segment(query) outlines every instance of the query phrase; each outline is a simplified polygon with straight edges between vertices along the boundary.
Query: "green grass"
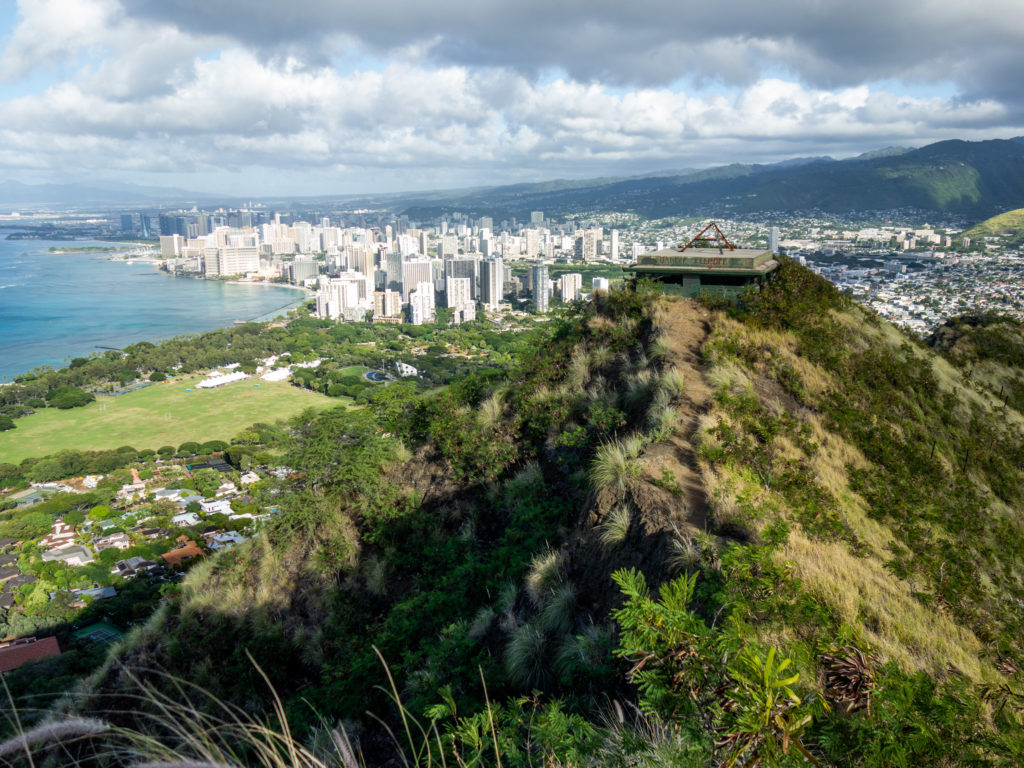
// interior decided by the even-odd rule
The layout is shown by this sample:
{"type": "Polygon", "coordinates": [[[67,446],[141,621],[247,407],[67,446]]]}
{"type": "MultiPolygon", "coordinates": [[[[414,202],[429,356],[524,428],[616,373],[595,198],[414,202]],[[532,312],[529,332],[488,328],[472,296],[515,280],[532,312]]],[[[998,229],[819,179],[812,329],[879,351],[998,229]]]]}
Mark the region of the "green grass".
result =
{"type": "Polygon", "coordinates": [[[111,449],[126,445],[141,449],[181,444],[186,441],[230,440],[238,431],[255,422],[272,422],[292,416],[309,407],[321,409],[351,403],[349,398],[331,398],[281,382],[259,381],[258,388],[251,379],[208,391],[192,387],[204,377],[192,377],[155,385],[118,397],[101,396],[88,406],[68,410],[46,409],[17,420],[15,429],[0,434],[0,462],[19,463],[23,458],[49,455],[66,449],[89,450],[111,449]]]}
{"type": "Polygon", "coordinates": [[[371,369],[363,365],[353,365],[339,369],[338,374],[343,376],[354,375],[361,376],[371,370],[371,369]]]}

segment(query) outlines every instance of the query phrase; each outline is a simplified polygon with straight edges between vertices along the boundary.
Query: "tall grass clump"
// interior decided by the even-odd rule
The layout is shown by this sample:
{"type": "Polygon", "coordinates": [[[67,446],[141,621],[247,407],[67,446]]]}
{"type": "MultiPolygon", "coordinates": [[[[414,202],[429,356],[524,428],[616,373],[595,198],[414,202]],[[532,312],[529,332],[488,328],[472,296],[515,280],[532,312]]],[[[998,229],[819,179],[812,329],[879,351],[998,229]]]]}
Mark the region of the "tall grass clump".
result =
{"type": "Polygon", "coordinates": [[[563,580],[563,561],[561,554],[557,551],[550,549],[534,557],[531,564],[525,580],[526,591],[532,602],[536,605],[541,605],[549,593],[561,584],[563,580]]]}
{"type": "Polygon", "coordinates": [[[538,618],[539,626],[549,633],[557,635],[562,635],[568,632],[573,625],[576,605],[576,589],[570,584],[562,584],[549,593],[541,610],[538,618]]]}
{"type": "Polygon", "coordinates": [[[547,662],[548,651],[546,634],[541,627],[533,623],[527,623],[514,630],[504,652],[504,662],[505,670],[510,682],[521,688],[543,688],[549,677],[547,662]]]}
{"type": "Polygon", "coordinates": [[[493,428],[499,423],[503,412],[502,394],[500,391],[494,393],[490,396],[480,403],[477,419],[480,426],[487,428],[493,428]]]}
{"type": "Polygon", "coordinates": [[[619,546],[627,540],[632,520],[631,510],[626,505],[621,505],[611,511],[605,521],[598,526],[600,533],[600,541],[603,548],[609,550],[619,546]]]}
{"type": "Polygon", "coordinates": [[[626,441],[616,441],[604,444],[599,447],[590,469],[590,479],[597,492],[611,492],[622,498],[626,491],[640,476],[640,470],[635,460],[642,446],[634,451],[635,443],[629,442],[637,439],[628,437],[626,441]]]}

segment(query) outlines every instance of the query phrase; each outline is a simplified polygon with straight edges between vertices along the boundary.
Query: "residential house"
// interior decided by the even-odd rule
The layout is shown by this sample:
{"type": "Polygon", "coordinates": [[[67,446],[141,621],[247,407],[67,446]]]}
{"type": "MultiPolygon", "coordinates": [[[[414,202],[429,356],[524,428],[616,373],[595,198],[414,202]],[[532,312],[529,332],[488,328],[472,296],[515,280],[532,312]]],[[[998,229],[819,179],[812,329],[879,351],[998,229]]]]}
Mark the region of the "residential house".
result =
{"type": "Polygon", "coordinates": [[[179,546],[161,555],[161,558],[170,566],[177,566],[196,557],[201,557],[205,555],[204,551],[196,545],[196,543],[184,536],[179,536],[177,540],[179,546]]]}
{"type": "Polygon", "coordinates": [[[22,574],[6,581],[3,585],[3,592],[13,592],[20,587],[24,585],[36,582],[38,579],[35,575],[29,574],[22,574]]]}
{"type": "Polygon", "coordinates": [[[21,574],[20,569],[12,564],[8,566],[0,567],[0,583],[4,583],[9,581],[21,574]]]}
{"type": "MultiPolygon", "coordinates": [[[[108,599],[117,596],[117,590],[111,586],[82,589],[73,589],[69,591],[75,597],[71,604],[72,607],[83,608],[87,606],[89,602],[86,598],[90,598],[93,600],[108,599]]],[[[51,594],[51,600],[55,595],[51,594]]]]}
{"type": "Polygon", "coordinates": [[[17,544],[19,542],[15,539],[10,537],[0,537],[0,551],[5,550],[12,546],[17,544]]]}
{"type": "Polygon", "coordinates": [[[204,499],[203,495],[192,493],[188,495],[177,499],[174,501],[181,509],[185,509],[189,504],[194,502],[200,504],[201,504],[204,499]]]}
{"type": "Polygon", "coordinates": [[[233,482],[226,480],[219,487],[215,493],[215,497],[222,497],[231,494],[237,493],[238,489],[233,482]]]}
{"type": "Polygon", "coordinates": [[[91,552],[85,547],[81,545],[72,545],[55,550],[50,550],[42,553],[41,558],[43,562],[51,562],[53,561],[62,562],[70,566],[78,567],[93,562],[93,558],[91,552]]]}
{"type": "Polygon", "coordinates": [[[126,501],[130,501],[134,500],[137,494],[140,498],[144,498],[146,491],[144,482],[139,481],[123,485],[121,489],[117,493],[117,498],[126,501]]]}
{"type": "Polygon", "coordinates": [[[102,475],[88,475],[83,478],[82,483],[83,487],[90,489],[94,489],[97,487],[98,483],[104,476],[102,475]]]}
{"type": "Polygon", "coordinates": [[[97,553],[109,548],[115,548],[120,550],[124,550],[129,548],[134,545],[131,539],[125,532],[118,532],[98,539],[93,543],[97,553]]]}
{"type": "Polygon", "coordinates": [[[204,537],[208,548],[215,551],[221,549],[225,549],[240,543],[245,542],[247,538],[235,531],[220,531],[204,537]]]}
{"type": "Polygon", "coordinates": [[[230,501],[225,499],[216,499],[212,500],[207,500],[200,502],[200,507],[204,515],[219,514],[231,514],[232,510],[230,501]]]}
{"type": "Polygon", "coordinates": [[[54,522],[49,534],[40,539],[39,544],[40,548],[48,550],[54,550],[73,545],[75,540],[75,530],[74,526],[69,525],[60,520],[54,522]]]}
{"type": "Polygon", "coordinates": [[[141,526],[138,526],[132,529],[137,535],[148,540],[152,540],[169,537],[170,531],[166,529],[141,526]]]}
{"type": "Polygon", "coordinates": [[[126,578],[133,578],[138,575],[147,574],[159,567],[155,562],[149,561],[141,557],[133,557],[125,560],[117,561],[111,571],[112,574],[126,578]]]}
{"type": "Polygon", "coordinates": [[[256,482],[257,482],[261,479],[259,475],[252,471],[248,471],[241,475],[239,481],[242,486],[247,486],[256,482]]]}
{"type": "Polygon", "coordinates": [[[5,592],[0,595],[0,611],[8,611],[15,605],[15,596],[13,592],[5,592]]]}
{"type": "Polygon", "coordinates": [[[171,517],[171,524],[182,527],[191,527],[197,525],[201,522],[201,518],[194,512],[182,512],[171,517]]]}
{"type": "Polygon", "coordinates": [[[61,651],[56,637],[49,637],[41,639],[31,638],[21,638],[0,643],[0,673],[9,671],[17,668],[28,662],[60,655],[61,651]]]}
{"type": "Polygon", "coordinates": [[[176,489],[160,488],[153,491],[154,499],[159,500],[170,499],[168,500],[176,501],[182,497],[182,489],[176,489]]]}
{"type": "Polygon", "coordinates": [[[16,564],[17,562],[18,556],[13,553],[8,554],[0,555],[0,568],[8,567],[16,564]]]}

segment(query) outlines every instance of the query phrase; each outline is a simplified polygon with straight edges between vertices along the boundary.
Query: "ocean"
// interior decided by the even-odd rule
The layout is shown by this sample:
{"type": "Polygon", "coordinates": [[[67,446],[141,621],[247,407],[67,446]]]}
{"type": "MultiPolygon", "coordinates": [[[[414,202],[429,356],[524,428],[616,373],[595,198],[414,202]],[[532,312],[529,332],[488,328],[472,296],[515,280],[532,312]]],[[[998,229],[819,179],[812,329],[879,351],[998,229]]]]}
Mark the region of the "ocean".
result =
{"type": "Polygon", "coordinates": [[[103,351],[102,347],[119,348],[137,341],[157,341],[178,335],[196,333],[230,325],[236,320],[264,320],[286,311],[306,298],[298,290],[279,286],[243,285],[168,276],[146,261],[130,263],[108,261],[106,254],[91,253],[49,254],[49,247],[66,248],[108,244],[89,241],[5,240],[7,232],[0,229],[0,382],[43,365],[60,368],[73,358],[103,351]]]}

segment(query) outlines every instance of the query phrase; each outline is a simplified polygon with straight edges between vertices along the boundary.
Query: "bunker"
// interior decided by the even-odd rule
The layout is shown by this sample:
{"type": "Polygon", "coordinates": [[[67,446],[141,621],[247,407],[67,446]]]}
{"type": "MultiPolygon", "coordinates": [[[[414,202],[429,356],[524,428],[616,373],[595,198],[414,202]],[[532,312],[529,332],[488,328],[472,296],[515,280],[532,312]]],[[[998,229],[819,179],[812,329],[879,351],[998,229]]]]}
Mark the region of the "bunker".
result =
{"type": "Polygon", "coordinates": [[[749,287],[761,288],[779,265],[772,250],[738,249],[730,244],[713,222],[686,245],[639,255],[635,264],[623,268],[639,277],[648,277],[660,283],[663,293],[693,298],[700,296],[721,297],[734,302],[749,287]],[[715,235],[707,234],[713,228],[715,235]]]}

